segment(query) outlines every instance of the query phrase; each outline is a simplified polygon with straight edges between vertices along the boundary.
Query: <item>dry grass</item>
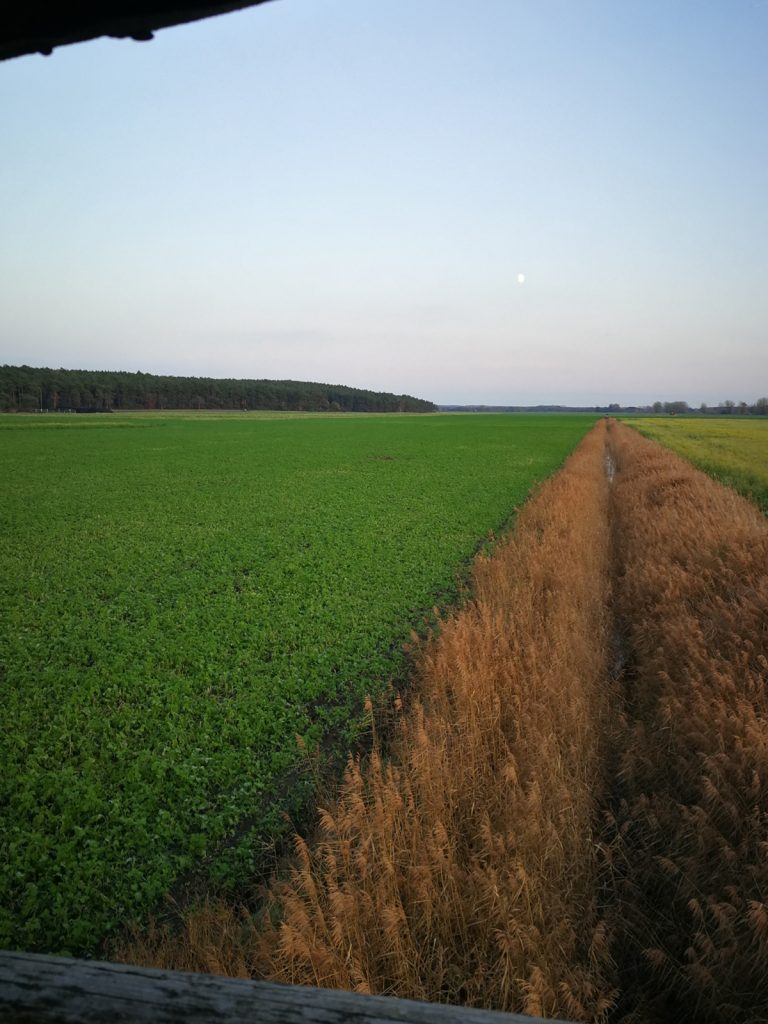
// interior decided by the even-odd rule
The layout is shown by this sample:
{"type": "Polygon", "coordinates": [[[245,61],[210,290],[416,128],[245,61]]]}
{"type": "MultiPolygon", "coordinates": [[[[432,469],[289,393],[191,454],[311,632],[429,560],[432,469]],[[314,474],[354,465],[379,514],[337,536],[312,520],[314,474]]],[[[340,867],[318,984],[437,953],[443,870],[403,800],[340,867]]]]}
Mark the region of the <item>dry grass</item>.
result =
{"type": "Polygon", "coordinates": [[[604,791],[604,738],[611,706],[607,659],[610,646],[608,488],[603,467],[605,427],[601,424],[525,507],[510,538],[475,566],[474,600],[446,623],[425,651],[407,710],[399,715],[389,760],[375,752],[366,762],[350,761],[337,803],[322,812],[318,838],[310,847],[300,838],[289,877],[275,888],[260,925],[228,908],[213,904],[186,918],[181,936],[157,929],[118,954],[136,962],[272,978],[277,980],[587,1020],[603,1019],[613,999],[609,933],[600,911],[596,807],[604,791]]]}
{"type": "Polygon", "coordinates": [[[651,1020],[768,1021],[768,550],[768,523],[754,507],[673,455],[618,424],[610,429],[618,469],[615,491],[619,616],[625,626],[631,659],[625,682],[625,712],[615,741],[622,752],[615,818],[616,892],[625,931],[620,947],[623,981],[639,1015],[651,1020]]]}

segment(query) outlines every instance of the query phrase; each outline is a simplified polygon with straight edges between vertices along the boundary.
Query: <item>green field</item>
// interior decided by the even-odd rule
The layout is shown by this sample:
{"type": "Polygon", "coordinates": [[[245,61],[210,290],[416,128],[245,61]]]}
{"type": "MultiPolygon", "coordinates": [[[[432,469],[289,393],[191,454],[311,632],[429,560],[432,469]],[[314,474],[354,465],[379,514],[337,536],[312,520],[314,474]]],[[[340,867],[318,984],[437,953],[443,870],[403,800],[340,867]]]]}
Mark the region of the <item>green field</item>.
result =
{"type": "Polygon", "coordinates": [[[759,505],[768,514],[768,418],[684,418],[648,418],[623,420],[644,435],[674,450],[720,482],[732,487],[759,505]]]}
{"type": "Polygon", "coordinates": [[[8,416],[0,419],[2,549],[0,553],[0,658],[3,737],[0,755],[0,947],[86,953],[123,920],[146,913],[180,875],[193,869],[221,885],[235,884],[252,869],[261,849],[300,806],[310,784],[291,772],[298,759],[296,736],[343,751],[361,728],[363,698],[404,673],[403,643],[436,604],[449,604],[478,542],[505,523],[536,481],[551,473],[589,428],[594,416],[299,416],[131,414],[119,416],[8,416]]]}

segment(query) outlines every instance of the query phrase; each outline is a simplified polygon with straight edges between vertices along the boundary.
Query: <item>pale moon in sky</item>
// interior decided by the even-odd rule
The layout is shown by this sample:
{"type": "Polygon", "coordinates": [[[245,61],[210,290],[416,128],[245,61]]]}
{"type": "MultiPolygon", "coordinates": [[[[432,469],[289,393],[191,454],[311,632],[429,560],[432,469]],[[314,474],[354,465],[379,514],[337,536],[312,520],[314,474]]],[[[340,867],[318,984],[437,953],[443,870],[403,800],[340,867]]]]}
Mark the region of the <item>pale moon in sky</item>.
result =
{"type": "Polygon", "coordinates": [[[518,273],[517,276],[517,283],[521,285],[525,283],[526,278],[524,273],[518,273]]]}

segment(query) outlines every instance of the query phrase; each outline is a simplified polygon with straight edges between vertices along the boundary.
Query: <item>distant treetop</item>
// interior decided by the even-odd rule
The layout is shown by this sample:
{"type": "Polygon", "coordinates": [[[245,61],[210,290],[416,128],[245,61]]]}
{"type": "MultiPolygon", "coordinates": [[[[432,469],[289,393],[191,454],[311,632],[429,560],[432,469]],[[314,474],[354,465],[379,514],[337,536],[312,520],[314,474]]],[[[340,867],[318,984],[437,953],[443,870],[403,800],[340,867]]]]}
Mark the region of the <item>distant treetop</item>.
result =
{"type": "Polygon", "coordinates": [[[51,369],[4,365],[0,369],[0,411],[11,412],[58,411],[99,412],[149,409],[280,410],[346,412],[431,412],[437,409],[432,402],[406,395],[396,395],[343,386],[309,382],[164,376],[136,372],[51,369]]]}

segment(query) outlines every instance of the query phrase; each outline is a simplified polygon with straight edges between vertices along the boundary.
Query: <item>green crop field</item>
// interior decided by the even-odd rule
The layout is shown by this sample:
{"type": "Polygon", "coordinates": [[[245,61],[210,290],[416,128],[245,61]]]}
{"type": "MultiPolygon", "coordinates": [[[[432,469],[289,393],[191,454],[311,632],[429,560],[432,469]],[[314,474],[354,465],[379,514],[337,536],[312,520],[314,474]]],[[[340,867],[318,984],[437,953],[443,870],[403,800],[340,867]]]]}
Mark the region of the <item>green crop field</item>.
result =
{"type": "Polygon", "coordinates": [[[405,671],[402,644],[436,604],[448,605],[478,543],[505,523],[534,483],[552,472],[592,425],[589,416],[297,416],[136,414],[103,416],[8,416],[0,419],[2,549],[0,553],[0,659],[3,736],[0,754],[0,947],[88,953],[117,925],[152,908],[177,878],[193,870],[221,885],[237,884],[307,796],[310,773],[297,773],[297,738],[343,752],[361,728],[365,694],[376,694],[405,671]]]}
{"type": "Polygon", "coordinates": [[[648,418],[624,420],[646,436],[671,448],[716,479],[750,498],[768,514],[768,418],[683,418],[648,418]]]}

